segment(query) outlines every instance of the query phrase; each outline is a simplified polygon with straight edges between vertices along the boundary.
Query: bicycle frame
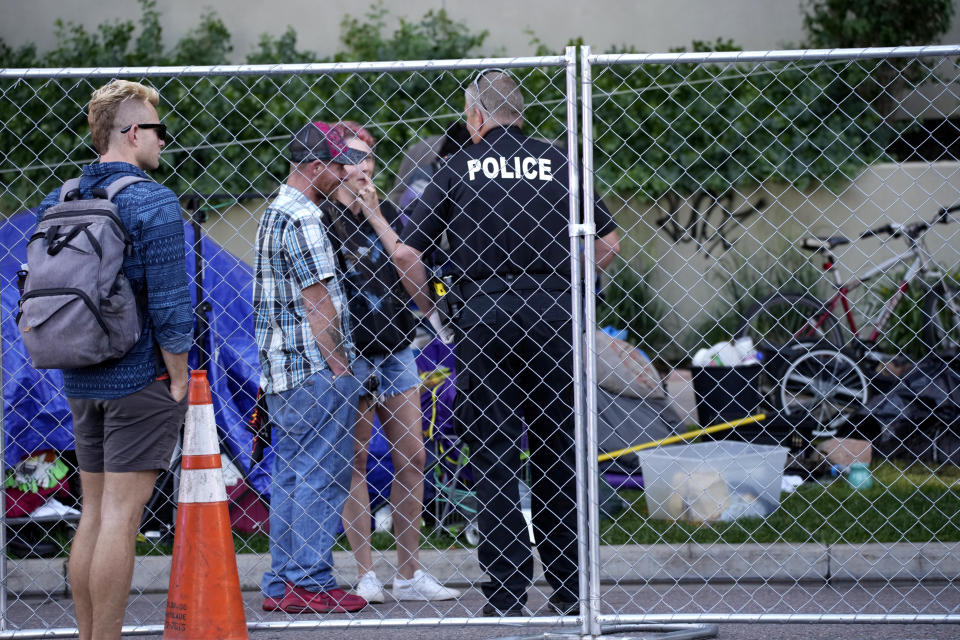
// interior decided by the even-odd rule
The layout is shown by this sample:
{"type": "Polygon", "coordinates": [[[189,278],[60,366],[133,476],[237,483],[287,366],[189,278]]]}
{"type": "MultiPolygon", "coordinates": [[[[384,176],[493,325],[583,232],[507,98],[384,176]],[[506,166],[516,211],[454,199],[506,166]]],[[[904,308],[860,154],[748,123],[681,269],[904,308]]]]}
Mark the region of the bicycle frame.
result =
{"type": "Polygon", "coordinates": [[[903,234],[910,248],[902,253],[886,260],[844,282],[840,278],[840,274],[837,270],[837,259],[830,249],[819,250],[826,258],[823,268],[826,273],[832,274],[837,292],[826,302],[824,314],[818,317],[814,328],[819,328],[833,312],[839,302],[843,308],[842,315],[846,320],[854,337],[860,338],[860,331],[853,317],[853,307],[847,294],[898,265],[910,263],[899,285],[890,297],[883,305],[876,317],[872,321],[873,331],[865,341],[874,344],[879,340],[894,310],[907,291],[907,287],[919,277],[930,274],[943,276],[939,271],[931,269],[931,265],[937,265],[923,243],[927,230],[915,237],[903,234]]]}
{"type": "Polygon", "coordinates": [[[789,332],[775,334],[774,348],[780,350],[783,368],[772,367],[767,372],[773,389],[779,389],[778,404],[785,415],[797,410],[803,411],[815,421],[814,437],[833,436],[851,412],[865,404],[873,390],[872,364],[885,365],[896,357],[876,347],[888,329],[895,309],[912,283],[921,279],[923,290],[919,301],[924,310],[926,323],[922,330],[935,340],[930,346],[935,349],[947,337],[953,341],[952,348],[960,350],[956,336],[946,334],[960,330],[960,291],[947,282],[947,272],[935,262],[925,243],[926,234],[934,225],[952,223],[949,214],[960,209],[959,205],[940,209],[932,220],[903,224],[891,223],[867,230],[852,238],[840,236],[800,238],[799,247],[824,257],[823,270],[834,290],[828,301],[824,303],[805,292],[775,292],[753,308],[738,330],[743,335],[769,342],[765,323],[774,322],[774,330],[789,327],[789,332]],[[896,239],[902,237],[908,248],[874,266],[867,266],[844,282],[839,273],[835,248],[870,238],[896,239]],[[884,274],[889,274],[901,265],[905,265],[905,274],[888,298],[884,295],[878,312],[868,311],[864,315],[875,327],[864,339],[852,313],[857,300],[851,300],[850,292],[884,274]],[[845,317],[853,337],[851,341],[838,334],[833,322],[838,316],[845,317]],[[806,345],[779,344],[792,333],[794,340],[802,340],[806,345]],[[944,292],[944,299],[938,301],[930,296],[939,289],[944,292]],[[946,319],[949,325],[932,326],[946,319]]]}

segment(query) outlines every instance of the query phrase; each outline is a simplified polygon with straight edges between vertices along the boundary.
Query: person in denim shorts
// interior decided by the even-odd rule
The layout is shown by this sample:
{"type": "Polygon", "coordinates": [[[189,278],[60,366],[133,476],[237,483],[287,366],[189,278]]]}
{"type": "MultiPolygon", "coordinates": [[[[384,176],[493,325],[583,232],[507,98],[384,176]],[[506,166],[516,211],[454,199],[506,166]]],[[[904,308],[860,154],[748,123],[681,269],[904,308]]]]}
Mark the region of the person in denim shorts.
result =
{"type": "Polygon", "coordinates": [[[442,585],[419,565],[420,522],[422,513],[425,454],[422,434],[418,371],[410,344],[415,324],[390,253],[396,245],[399,223],[397,210],[387,201],[380,201],[372,181],[374,166],[373,137],[359,125],[350,123],[340,123],[347,145],[366,157],[360,164],[345,167],[345,177],[333,199],[331,231],[337,238],[345,272],[352,320],[351,336],[359,354],[352,368],[363,387],[355,429],[355,448],[350,496],[343,513],[345,531],[357,561],[359,580],[354,592],[369,602],[384,602],[384,587],[373,570],[370,541],[371,527],[369,496],[365,474],[375,412],[391,445],[394,476],[390,496],[397,547],[397,564],[392,593],[396,599],[432,601],[454,599],[460,592],[442,585]]]}

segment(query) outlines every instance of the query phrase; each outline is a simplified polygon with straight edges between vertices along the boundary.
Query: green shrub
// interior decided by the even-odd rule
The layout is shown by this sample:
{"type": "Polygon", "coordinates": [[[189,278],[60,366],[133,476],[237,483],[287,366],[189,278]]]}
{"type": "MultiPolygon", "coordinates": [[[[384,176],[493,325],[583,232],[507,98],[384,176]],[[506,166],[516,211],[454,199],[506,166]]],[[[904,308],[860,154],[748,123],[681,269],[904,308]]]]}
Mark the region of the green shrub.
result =
{"type": "Polygon", "coordinates": [[[956,9],[953,0],[900,0],[893,2],[886,0],[805,0],[804,5],[807,9],[804,19],[804,26],[808,34],[810,46],[814,48],[846,48],[904,46],[920,46],[933,43],[949,30],[956,9]]]}
{"type": "Polygon", "coordinates": [[[809,259],[809,254],[802,253],[791,246],[778,252],[760,252],[748,258],[732,252],[720,261],[711,276],[724,291],[724,304],[719,305],[714,311],[694,320],[693,327],[688,339],[688,352],[692,353],[702,347],[731,339],[748,313],[763,299],[776,292],[805,293],[822,300],[827,291],[822,273],[809,259]]]}
{"type": "MultiPolygon", "coordinates": [[[[956,9],[954,0],[814,0],[805,0],[804,26],[808,36],[808,47],[825,49],[875,47],[920,46],[936,43],[949,29],[956,9]]],[[[931,76],[926,64],[910,58],[890,58],[875,64],[870,72],[863,73],[863,62],[852,65],[842,78],[846,85],[871,102],[882,116],[889,117],[900,104],[898,96],[908,85],[925,81],[931,76]]],[[[945,78],[945,82],[952,82],[952,78],[945,78]]]]}
{"type": "MultiPolygon", "coordinates": [[[[440,133],[462,112],[462,85],[470,72],[261,76],[151,77],[146,82],[161,91],[161,113],[173,136],[157,178],[177,192],[271,192],[286,174],[285,149],[290,133],[309,119],[353,119],[368,125],[380,139],[378,154],[389,168],[397,168],[404,148],[423,136],[440,133]]],[[[84,109],[99,79],[0,80],[0,130],[9,142],[0,161],[3,209],[12,211],[34,202],[96,156],[90,145],[84,109]]],[[[50,67],[204,65],[225,63],[232,48],[229,31],[215,13],[204,13],[198,25],[168,50],[164,44],[155,0],[141,0],[140,23],[111,21],[90,32],[80,25],[56,23],[60,47],[41,56],[32,45],[14,50],[0,42],[0,67],[50,67]]],[[[298,49],[293,28],[276,38],[265,34],[247,60],[252,64],[410,58],[459,57],[473,54],[486,38],[486,32],[473,33],[442,11],[430,11],[417,23],[402,21],[399,30],[385,35],[383,6],[374,6],[363,21],[347,16],[342,23],[345,50],[328,60],[298,49]]],[[[530,125],[541,135],[555,138],[565,120],[563,100],[547,109],[535,104],[528,114],[530,125]]],[[[518,73],[525,89],[546,101],[562,96],[562,78],[533,71],[518,73]]],[[[379,178],[386,184],[392,172],[384,171],[379,178]]]]}
{"type": "MultiPolygon", "coordinates": [[[[837,83],[838,71],[833,62],[806,69],[790,62],[764,65],[653,65],[597,69],[594,86],[597,127],[595,153],[599,191],[615,190],[645,201],[705,189],[718,194],[771,179],[804,188],[842,180],[880,157],[891,132],[867,100],[837,83]]],[[[148,81],[162,91],[162,113],[174,136],[158,178],[178,192],[271,192],[286,173],[283,151],[289,134],[309,118],[354,119],[369,126],[380,139],[377,154],[388,170],[379,174],[385,189],[407,146],[426,135],[441,133],[462,111],[462,87],[472,73],[465,70],[416,73],[152,78],[148,81]]],[[[0,164],[3,209],[13,210],[32,203],[96,155],[89,146],[83,109],[99,80],[0,80],[0,128],[7,143],[0,164]]],[[[42,55],[32,45],[15,50],[0,43],[0,67],[35,67],[218,64],[226,61],[232,48],[228,29],[214,13],[204,13],[195,28],[171,47],[165,45],[155,0],[141,0],[140,22],[110,21],[90,32],[80,25],[57,23],[59,48],[42,55]]],[[[362,18],[347,16],[342,23],[343,51],[326,60],[299,48],[293,28],[278,36],[264,35],[247,62],[258,63],[457,58],[481,54],[487,36],[451,19],[443,10],[429,12],[417,21],[402,20],[395,32],[386,33],[386,8],[374,4],[362,18]]],[[[527,126],[537,136],[564,142],[566,133],[565,79],[561,69],[516,70],[528,99],[527,126]]],[[[731,41],[694,44],[694,50],[737,49],[731,41]]]]}
{"type": "MultiPolygon", "coordinates": [[[[869,75],[876,65],[876,61],[825,63],[615,65],[594,71],[595,165],[602,188],[630,194],[639,201],[654,202],[667,195],[682,197],[702,190],[717,196],[770,181],[788,184],[804,191],[822,185],[835,186],[850,179],[865,165],[884,158],[884,149],[895,130],[878,115],[869,101],[836,80],[858,65],[869,75]]],[[[712,44],[694,42],[694,51],[738,50],[732,42],[720,40],[712,44]]]]}

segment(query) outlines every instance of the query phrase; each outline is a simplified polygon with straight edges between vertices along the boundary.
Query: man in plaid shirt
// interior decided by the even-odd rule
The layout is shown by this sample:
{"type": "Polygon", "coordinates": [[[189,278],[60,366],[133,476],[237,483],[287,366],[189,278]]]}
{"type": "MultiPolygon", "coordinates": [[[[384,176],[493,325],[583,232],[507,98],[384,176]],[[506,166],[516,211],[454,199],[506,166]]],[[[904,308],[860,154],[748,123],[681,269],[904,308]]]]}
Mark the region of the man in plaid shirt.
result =
{"type": "Polygon", "coordinates": [[[339,589],[333,574],[332,549],[351,479],[352,429],[361,385],[351,373],[352,347],[349,338],[349,319],[337,264],[321,220],[321,207],[341,182],[344,164],[359,164],[366,155],[349,148],[328,123],[311,122],[297,132],[289,145],[291,168],[289,177],[261,219],[258,230],[254,288],[255,329],[261,366],[261,383],[273,429],[274,468],[272,473],[270,527],[271,568],[263,576],[264,610],[297,613],[353,612],[364,607],[367,601],[339,589]]]}

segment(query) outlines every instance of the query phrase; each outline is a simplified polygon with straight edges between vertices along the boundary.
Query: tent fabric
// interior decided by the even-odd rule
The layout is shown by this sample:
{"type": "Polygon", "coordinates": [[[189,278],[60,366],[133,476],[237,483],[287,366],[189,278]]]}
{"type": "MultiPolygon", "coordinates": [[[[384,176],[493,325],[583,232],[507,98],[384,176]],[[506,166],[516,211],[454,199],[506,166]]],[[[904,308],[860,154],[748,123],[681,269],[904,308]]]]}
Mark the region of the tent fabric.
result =
{"type": "MultiPolygon", "coordinates": [[[[251,461],[252,436],[245,427],[253,407],[259,382],[259,363],[253,329],[252,288],[252,268],[208,237],[201,235],[201,251],[204,261],[204,298],[213,308],[208,314],[210,339],[208,372],[216,420],[225,449],[252,487],[260,494],[269,498],[269,472],[274,461],[270,446],[258,464],[251,461]]],[[[62,391],[63,381],[57,370],[37,371],[32,367],[16,326],[15,317],[19,295],[16,286],[17,272],[26,258],[25,242],[35,225],[35,212],[27,210],[0,222],[0,295],[2,342],[0,370],[2,377],[5,460],[9,466],[40,449],[69,450],[74,446],[71,415],[62,391]]],[[[601,446],[607,450],[665,436],[677,426],[665,408],[646,401],[600,393],[601,446]]],[[[434,339],[417,356],[420,371],[432,371],[443,365],[452,372],[435,401],[428,389],[421,394],[425,431],[431,427],[450,444],[457,442],[452,420],[455,385],[453,347],[434,339]]],[[[389,443],[376,422],[366,471],[372,506],[388,499],[393,473],[389,443]]],[[[193,280],[195,263],[193,256],[194,232],[192,224],[184,221],[188,276],[193,280]]],[[[191,367],[197,365],[197,349],[190,356],[191,367]]],[[[196,290],[191,286],[191,295],[196,305],[196,290]]]]}
{"type": "Polygon", "coordinates": [[[16,316],[19,293],[17,289],[17,272],[26,260],[26,241],[36,225],[35,210],[27,210],[5,220],[0,225],[0,241],[3,245],[0,255],[0,344],[0,373],[2,377],[5,462],[11,467],[25,457],[44,449],[65,450],[73,448],[72,422],[66,400],[62,393],[63,382],[61,372],[54,370],[37,371],[33,368],[16,326],[16,316]]]}
{"type": "MultiPolygon", "coordinates": [[[[15,215],[0,223],[2,250],[0,257],[0,306],[2,310],[2,359],[5,459],[10,466],[35,451],[43,449],[72,450],[74,445],[70,412],[64,395],[62,375],[58,370],[34,370],[20,338],[15,319],[19,294],[16,287],[16,273],[26,259],[26,240],[35,225],[35,211],[29,210],[15,215]]],[[[259,491],[265,486],[266,476],[261,470],[251,467],[249,455],[251,437],[244,427],[246,416],[252,408],[259,377],[252,323],[252,269],[208,238],[201,237],[202,252],[205,260],[205,298],[211,303],[210,334],[214,344],[208,373],[217,423],[229,454],[249,476],[252,483],[259,491]]],[[[194,279],[193,225],[184,222],[185,229],[188,277],[194,279]]],[[[190,363],[194,368],[198,362],[195,348],[190,354],[190,363]]],[[[196,305],[196,291],[191,287],[192,302],[196,305]]]]}
{"type": "MultiPolygon", "coordinates": [[[[662,439],[676,434],[681,431],[682,421],[670,405],[670,400],[665,396],[652,395],[646,398],[635,398],[623,394],[619,395],[611,393],[602,388],[597,389],[598,418],[597,423],[598,450],[607,453],[662,439]]],[[[638,457],[634,454],[628,454],[603,465],[604,471],[629,475],[639,472],[638,457]]]]}
{"type": "MultiPolygon", "coordinates": [[[[254,465],[250,457],[253,436],[244,427],[253,408],[259,381],[259,363],[253,329],[252,289],[252,268],[209,238],[201,235],[201,251],[204,261],[204,297],[213,307],[208,315],[211,343],[208,376],[211,386],[216,421],[225,448],[257,493],[269,497],[269,471],[272,467],[272,450],[268,447],[261,461],[254,465]]],[[[26,259],[26,240],[35,226],[35,211],[27,210],[0,222],[0,328],[3,337],[0,352],[3,399],[4,453],[7,464],[11,466],[36,451],[50,449],[61,451],[73,449],[72,418],[64,395],[62,375],[56,370],[37,371],[33,368],[19,335],[15,320],[19,292],[16,286],[16,274],[26,259]]],[[[372,496],[388,496],[392,473],[388,445],[377,428],[371,446],[368,480],[372,496]]],[[[188,278],[194,279],[194,233],[192,224],[184,221],[188,278]]],[[[190,354],[190,366],[196,367],[198,360],[196,348],[190,354]]],[[[191,286],[192,301],[196,305],[196,290],[191,286]]]]}
{"type": "Polygon", "coordinates": [[[899,378],[875,377],[879,383],[889,387],[874,395],[851,419],[852,435],[865,438],[871,441],[876,452],[885,457],[930,461],[936,464],[960,464],[960,375],[949,362],[934,354],[921,359],[899,378]]]}
{"type": "Polygon", "coordinates": [[[670,405],[670,400],[665,396],[653,396],[643,399],[611,393],[599,387],[597,391],[598,417],[597,425],[598,449],[603,452],[610,452],[665,438],[676,434],[682,426],[682,421],[670,405]]]}
{"type": "MultiPolygon", "coordinates": [[[[454,405],[456,396],[456,379],[454,346],[435,338],[424,346],[417,357],[418,369],[423,372],[443,371],[440,382],[426,385],[421,393],[421,404],[426,452],[426,466],[427,474],[424,491],[424,505],[429,504],[436,494],[438,482],[445,483],[450,481],[458,471],[462,450],[453,422],[454,405]]],[[[468,469],[462,471],[458,478],[468,486],[472,484],[472,474],[468,469]]]]}

